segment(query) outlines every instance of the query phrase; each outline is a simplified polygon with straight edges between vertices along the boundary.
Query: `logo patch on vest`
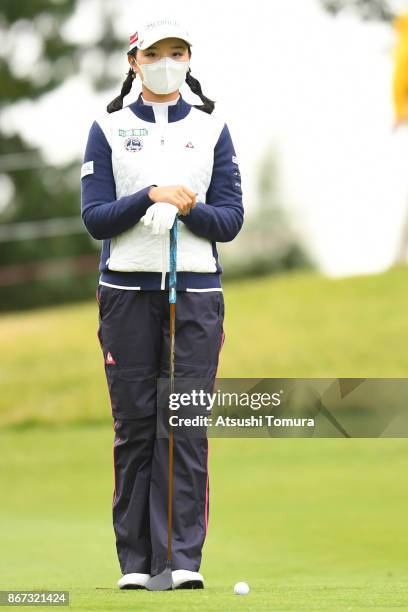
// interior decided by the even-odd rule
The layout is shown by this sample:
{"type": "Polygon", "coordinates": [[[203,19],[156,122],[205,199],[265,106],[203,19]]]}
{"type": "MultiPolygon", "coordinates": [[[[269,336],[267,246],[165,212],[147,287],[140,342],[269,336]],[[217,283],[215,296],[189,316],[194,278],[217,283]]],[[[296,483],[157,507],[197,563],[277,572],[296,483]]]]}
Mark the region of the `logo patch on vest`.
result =
{"type": "Polygon", "coordinates": [[[194,148],[194,146],[191,142],[190,140],[185,146],[185,148],[194,148]]]}
{"type": "Polygon", "coordinates": [[[120,137],[142,136],[148,135],[148,131],[146,128],[142,128],[136,129],[137,128],[131,129],[120,129],[119,127],[118,133],[120,137]]]}
{"type": "Polygon", "coordinates": [[[132,152],[136,152],[141,150],[143,146],[143,142],[140,138],[136,137],[130,137],[126,139],[124,144],[127,151],[132,152]]]}

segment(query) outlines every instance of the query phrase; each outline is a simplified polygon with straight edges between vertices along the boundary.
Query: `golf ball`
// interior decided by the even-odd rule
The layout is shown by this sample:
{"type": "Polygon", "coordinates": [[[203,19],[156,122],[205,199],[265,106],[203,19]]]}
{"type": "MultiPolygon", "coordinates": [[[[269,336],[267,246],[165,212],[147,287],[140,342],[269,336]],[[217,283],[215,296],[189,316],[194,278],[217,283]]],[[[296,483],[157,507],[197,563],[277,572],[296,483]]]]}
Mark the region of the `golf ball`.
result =
{"type": "Polygon", "coordinates": [[[239,582],[235,584],[234,589],[234,593],[238,595],[244,595],[248,594],[250,589],[249,588],[248,584],[245,582],[239,582]]]}

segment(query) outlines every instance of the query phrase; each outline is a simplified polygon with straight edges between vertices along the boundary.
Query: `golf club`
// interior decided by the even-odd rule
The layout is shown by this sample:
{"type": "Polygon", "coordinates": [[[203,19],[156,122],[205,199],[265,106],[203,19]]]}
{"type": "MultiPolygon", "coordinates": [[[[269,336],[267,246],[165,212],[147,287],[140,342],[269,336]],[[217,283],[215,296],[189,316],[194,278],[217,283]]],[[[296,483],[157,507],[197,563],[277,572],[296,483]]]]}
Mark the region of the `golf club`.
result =
{"type": "MultiPolygon", "coordinates": [[[[173,448],[174,444],[173,431],[169,421],[169,437],[168,460],[169,469],[168,488],[168,528],[167,559],[166,566],[163,572],[150,578],[145,587],[151,591],[161,591],[173,589],[172,570],[172,523],[173,501],[173,448]]],[[[170,320],[169,327],[170,343],[169,352],[169,365],[170,393],[174,393],[174,365],[175,343],[175,323],[176,301],[177,294],[176,289],[177,265],[177,228],[178,214],[177,214],[170,232],[170,262],[169,285],[170,320]]]]}

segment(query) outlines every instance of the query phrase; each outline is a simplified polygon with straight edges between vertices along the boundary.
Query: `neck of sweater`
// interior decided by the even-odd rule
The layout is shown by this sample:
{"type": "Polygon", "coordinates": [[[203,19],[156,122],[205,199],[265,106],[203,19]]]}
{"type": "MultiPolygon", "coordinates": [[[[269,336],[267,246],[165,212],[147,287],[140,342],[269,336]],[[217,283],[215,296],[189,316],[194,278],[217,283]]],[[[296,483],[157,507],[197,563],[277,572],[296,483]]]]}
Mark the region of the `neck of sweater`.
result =
{"type": "Polygon", "coordinates": [[[141,93],[141,98],[143,102],[145,105],[162,107],[166,107],[170,105],[176,105],[180,97],[180,95],[174,100],[169,101],[161,102],[150,101],[145,99],[141,93]]]}
{"type": "Polygon", "coordinates": [[[171,106],[176,105],[180,97],[174,100],[162,102],[158,102],[150,101],[144,99],[143,95],[141,95],[142,100],[144,105],[152,106],[155,118],[156,123],[168,123],[168,107],[171,106]]]}

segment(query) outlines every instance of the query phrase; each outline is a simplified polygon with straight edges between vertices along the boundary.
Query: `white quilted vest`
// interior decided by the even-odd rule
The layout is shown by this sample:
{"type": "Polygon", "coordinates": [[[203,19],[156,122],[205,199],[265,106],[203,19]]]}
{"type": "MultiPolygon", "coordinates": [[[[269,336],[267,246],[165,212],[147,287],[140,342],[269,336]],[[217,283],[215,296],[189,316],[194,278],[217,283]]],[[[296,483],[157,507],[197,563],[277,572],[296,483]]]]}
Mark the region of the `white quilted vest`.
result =
{"type": "MultiPolygon", "coordinates": [[[[160,186],[181,184],[198,193],[195,201],[204,203],[212,174],[214,158],[214,148],[224,125],[224,121],[192,107],[188,115],[183,119],[169,123],[157,123],[147,122],[137,116],[128,108],[97,119],[112,149],[112,162],[117,198],[129,195],[151,184],[160,186]]],[[[109,270],[163,272],[169,271],[169,236],[154,236],[150,228],[139,222],[134,227],[111,239],[109,264],[109,270]]],[[[212,251],[211,241],[196,235],[187,228],[183,222],[178,221],[177,271],[216,272],[216,263],[212,251]]]]}

